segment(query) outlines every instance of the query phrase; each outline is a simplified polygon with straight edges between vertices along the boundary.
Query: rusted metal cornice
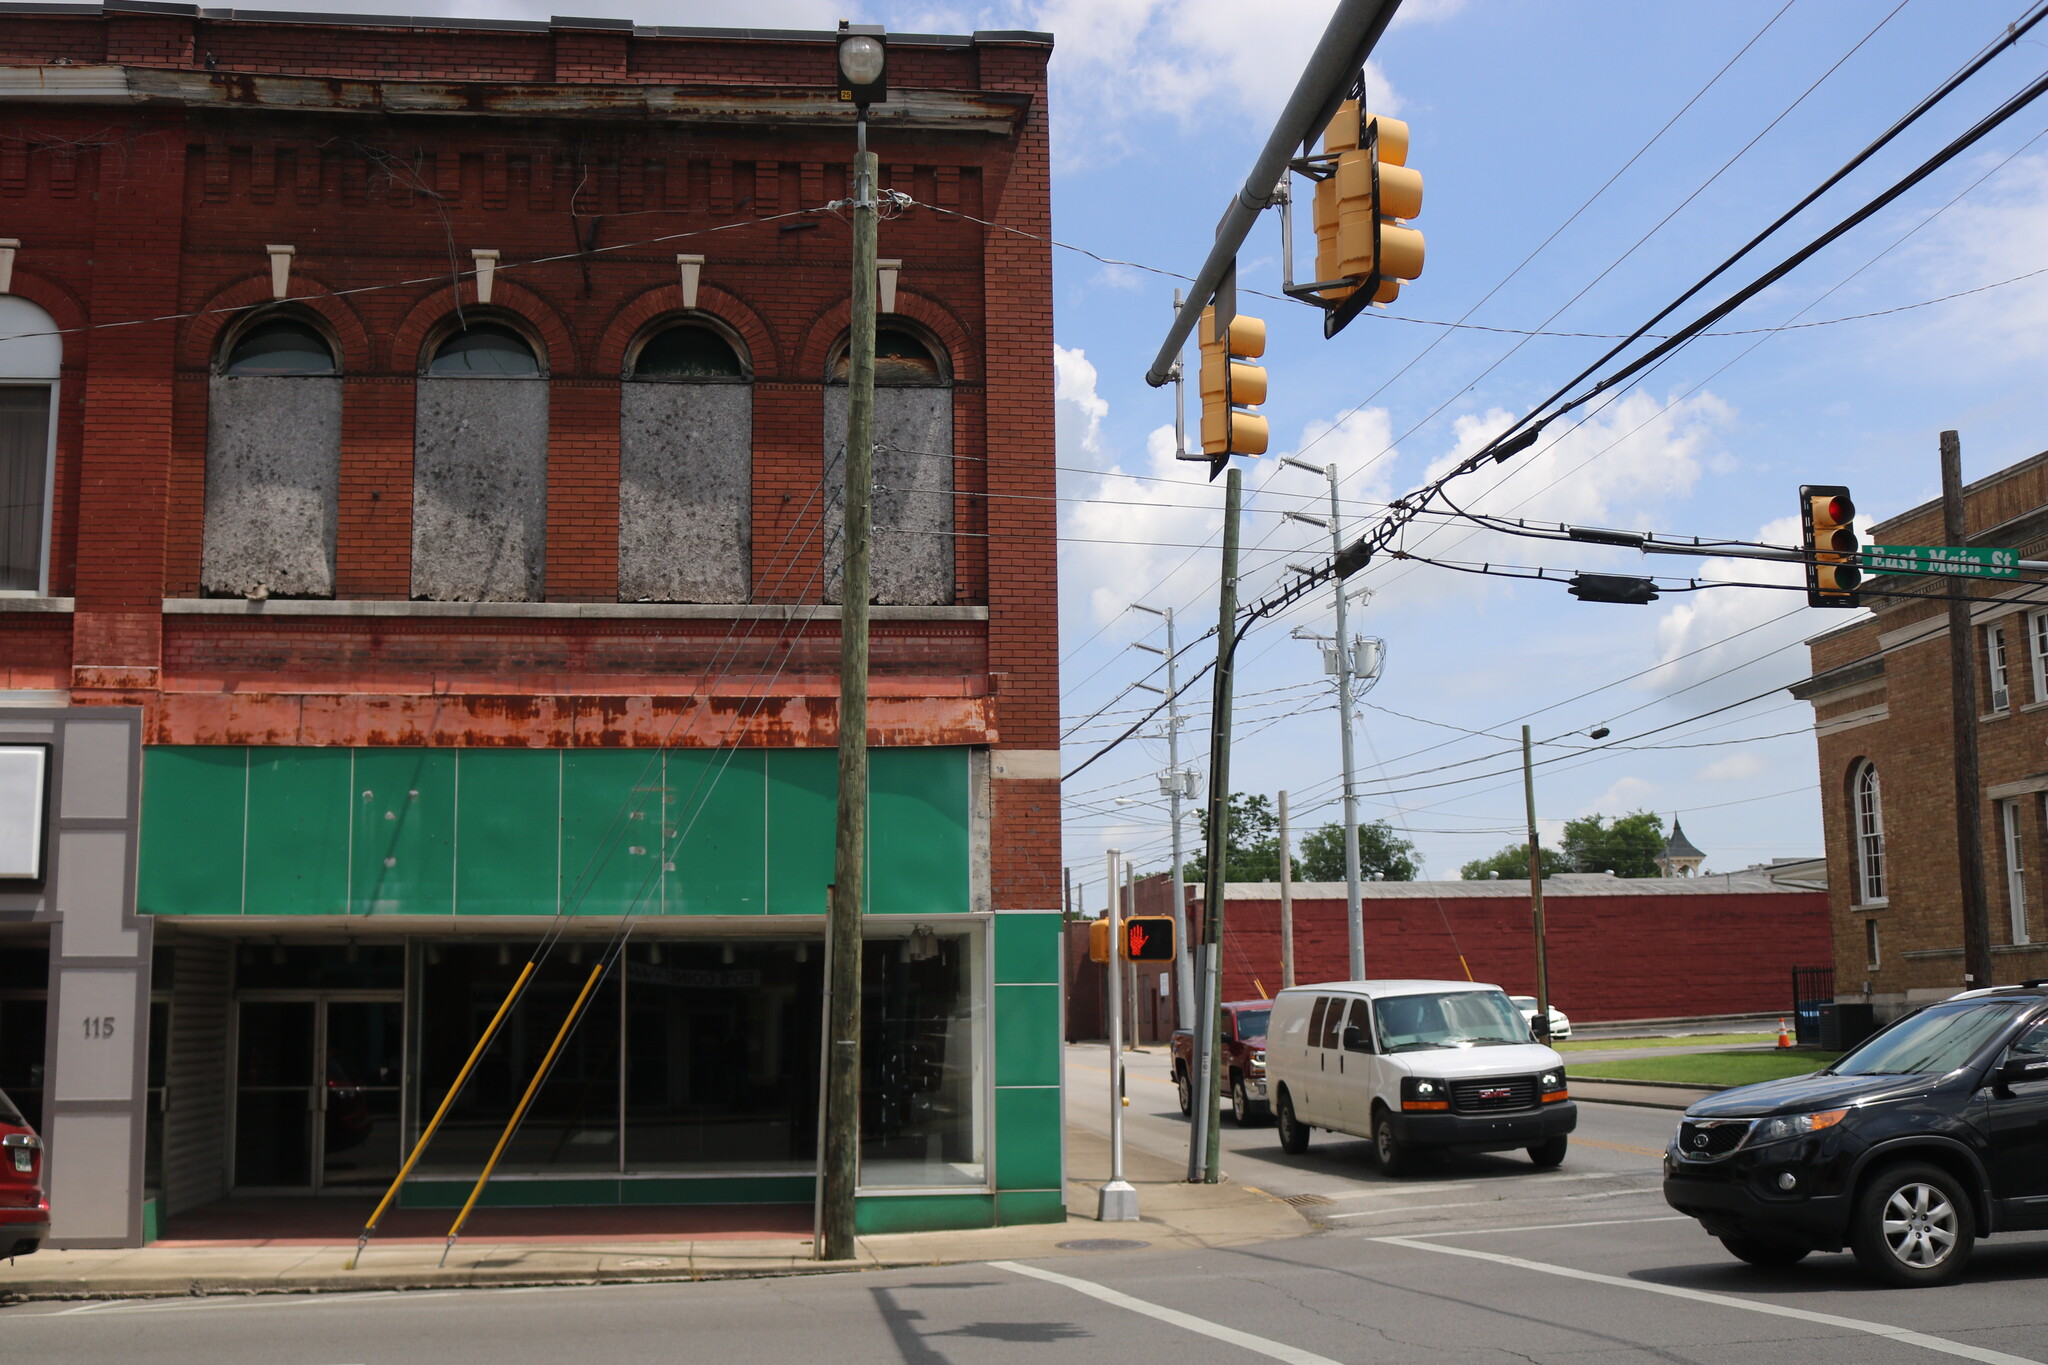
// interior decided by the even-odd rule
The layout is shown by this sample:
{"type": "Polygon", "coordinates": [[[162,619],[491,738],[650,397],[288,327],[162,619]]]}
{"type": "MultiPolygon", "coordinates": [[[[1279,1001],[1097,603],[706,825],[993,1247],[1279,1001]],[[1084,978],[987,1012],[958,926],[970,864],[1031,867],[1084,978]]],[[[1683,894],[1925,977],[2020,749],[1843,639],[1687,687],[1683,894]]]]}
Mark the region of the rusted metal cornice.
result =
{"type": "MultiPolygon", "coordinates": [[[[151,104],[201,108],[388,115],[609,119],[641,117],[688,124],[851,127],[855,112],[829,88],[683,86],[671,84],[492,82],[365,80],[99,65],[65,67],[0,65],[0,100],[73,104],[151,104]]],[[[1009,136],[1019,128],[1031,106],[1031,95],[1015,92],[899,89],[869,111],[870,122],[880,127],[1009,136]]]]}

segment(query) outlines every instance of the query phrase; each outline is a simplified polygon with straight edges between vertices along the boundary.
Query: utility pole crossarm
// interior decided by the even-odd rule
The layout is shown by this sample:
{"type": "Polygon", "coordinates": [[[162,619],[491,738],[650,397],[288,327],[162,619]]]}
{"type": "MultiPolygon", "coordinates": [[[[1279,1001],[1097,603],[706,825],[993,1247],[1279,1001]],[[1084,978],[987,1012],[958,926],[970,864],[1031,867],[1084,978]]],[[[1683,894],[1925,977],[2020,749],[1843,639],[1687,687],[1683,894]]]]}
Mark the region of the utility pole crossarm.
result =
{"type": "Polygon", "coordinates": [[[1399,6],[1400,0],[1341,0],[1260,154],[1218,226],[1214,242],[1145,379],[1154,389],[1170,382],[1183,344],[1232,266],[1239,249],[1259,215],[1275,202],[1275,190],[1298,148],[1308,146],[1323,131],[1399,6]]]}

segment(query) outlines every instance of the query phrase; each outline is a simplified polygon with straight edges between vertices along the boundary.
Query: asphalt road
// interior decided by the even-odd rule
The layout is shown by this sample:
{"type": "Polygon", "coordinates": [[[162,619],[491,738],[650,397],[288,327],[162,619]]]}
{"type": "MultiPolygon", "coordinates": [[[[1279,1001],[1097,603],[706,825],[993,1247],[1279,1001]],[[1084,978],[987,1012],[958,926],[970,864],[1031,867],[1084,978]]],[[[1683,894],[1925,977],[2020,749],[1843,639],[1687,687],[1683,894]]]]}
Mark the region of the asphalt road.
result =
{"type": "MultiPolygon", "coordinates": [[[[1961,1283],[1933,1291],[1875,1289],[1845,1256],[1816,1256],[1788,1270],[1762,1271],[1737,1263],[1659,1197],[1655,1163],[1675,1114],[1589,1104],[1563,1169],[1539,1174],[1520,1156],[1451,1159],[1416,1177],[1390,1182],[1371,1165],[1364,1143],[1318,1135],[1305,1157],[1284,1157],[1270,1128],[1222,1128],[1229,1177],[1292,1199],[1303,1214],[1302,1238],[1199,1253],[1123,1250],[1022,1265],[1004,1263],[787,1279],[555,1289],[31,1305],[0,1311],[0,1356],[12,1363],[206,1361],[210,1365],[522,1365],[526,1362],[898,1362],[919,1365],[1053,1361],[1074,1353],[1139,1365],[1253,1361],[1502,1363],[1695,1362],[1710,1365],[1887,1365],[1962,1359],[1993,1365],[2048,1361],[2048,1236],[1991,1239],[1961,1283]]],[[[1137,1058],[1128,1136],[1163,1155],[1185,1150],[1185,1129],[1156,1054],[1137,1058]]],[[[1069,1052],[1070,1118],[1089,1127],[1107,1121],[1107,1080],[1101,1048],[1069,1052]]],[[[1099,1232],[1143,1242],[1143,1223],[1099,1232]]]]}

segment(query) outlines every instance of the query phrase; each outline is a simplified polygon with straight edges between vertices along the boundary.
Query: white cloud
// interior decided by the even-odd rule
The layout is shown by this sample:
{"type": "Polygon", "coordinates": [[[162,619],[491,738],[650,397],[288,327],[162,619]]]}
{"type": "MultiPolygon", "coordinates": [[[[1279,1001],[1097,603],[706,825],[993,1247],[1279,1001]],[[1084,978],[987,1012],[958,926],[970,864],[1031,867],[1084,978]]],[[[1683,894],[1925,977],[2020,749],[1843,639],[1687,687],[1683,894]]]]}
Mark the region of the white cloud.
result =
{"type": "Polygon", "coordinates": [[[1695,774],[1695,780],[1714,782],[1735,782],[1751,780],[1762,775],[1769,767],[1763,757],[1751,751],[1743,751],[1720,759],[1706,765],[1695,774]]]}
{"type": "MultiPolygon", "coordinates": [[[[2040,269],[2043,222],[2048,219],[2048,153],[2018,158],[1915,237],[1906,254],[1918,298],[1934,297],[1991,284],[2040,269]]],[[[1896,342],[1939,362],[1971,366],[1988,356],[2001,366],[2037,362],[2048,350],[2048,275],[2038,277],[1932,307],[1890,334],[1896,342]]]]}
{"type": "MultiPolygon", "coordinates": [[[[1798,564],[1746,559],[1698,560],[1697,576],[1710,580],[1785,584],[1786,588],[1744,587],[1714,588],[1676,598],[1657,623],[1656,636],[1662,668],[1642,679],[1640,688],[1666,694],[1685,688],[1684,707],[1698,713],[1803,674],[1808,660],[1801,641],[1818,630],[1856,618],[1840,612],[1824,614],[1806,608],[1800,590],[1804,572],[1798,564]]],[[[1796,515],[1764,524],[1754,538],[1769,545],[1798,546],[1802,533],[1796,515]]]]}
{"type": "Polygon", "coordinates": [[[1583,810],[1581,814],[1601,814],[1613,817],[1646,807],[1648,800],[1657,790],[1655,785],[1645,780],[1631,776],[1624,776],[1618,780],[1583,810]]]}

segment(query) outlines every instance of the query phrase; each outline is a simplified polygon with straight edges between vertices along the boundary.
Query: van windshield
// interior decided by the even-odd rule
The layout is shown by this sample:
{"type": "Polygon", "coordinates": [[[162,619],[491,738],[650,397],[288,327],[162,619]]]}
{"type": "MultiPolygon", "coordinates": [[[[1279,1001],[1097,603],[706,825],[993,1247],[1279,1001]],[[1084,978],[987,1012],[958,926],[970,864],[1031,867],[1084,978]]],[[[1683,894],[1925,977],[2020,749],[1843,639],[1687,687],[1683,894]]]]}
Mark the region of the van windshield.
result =
{"type": "Polygon", "coordinates": [[[1397,996],[1374,1002],[1382,1050],[1388,1053],[1421,1050],[1525,1044],[1531,1041],[1527,1023],[1503,993],[1496,991],[1461,991],[1397,996]]]}

